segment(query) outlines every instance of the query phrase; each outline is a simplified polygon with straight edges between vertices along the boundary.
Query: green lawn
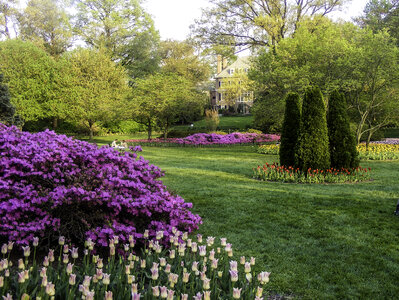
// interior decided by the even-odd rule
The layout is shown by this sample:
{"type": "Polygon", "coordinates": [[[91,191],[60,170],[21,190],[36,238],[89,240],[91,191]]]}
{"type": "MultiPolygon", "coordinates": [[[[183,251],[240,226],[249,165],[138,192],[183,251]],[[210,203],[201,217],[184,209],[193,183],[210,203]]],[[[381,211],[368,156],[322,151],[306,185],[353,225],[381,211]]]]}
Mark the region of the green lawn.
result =
{"type": "Polygon", "coordinates": [[[373,181],[356,184],[314,185],[267,183],[251,179],[252,168],[266,161],[270,163],[278,158],[257,154],[251,145],[219,148],[167,148],[145,147],[142,155],[152,163],[161,167],[167,173],[163,180],[168,188],[194,204],[193,211],[203,217],[203,224],[198,231],[203,234],[227,238],[234,246],[236,259],[242,255],[256,257],[258,271],[265,270],[273,272],[267,288],[274,294],[292,295],[306,299],[378,299],[396,298],[399,293],[399,218],[393,215],[399,193],[399,162],[369,162],[361,164],[373,169],[373,181]]]}

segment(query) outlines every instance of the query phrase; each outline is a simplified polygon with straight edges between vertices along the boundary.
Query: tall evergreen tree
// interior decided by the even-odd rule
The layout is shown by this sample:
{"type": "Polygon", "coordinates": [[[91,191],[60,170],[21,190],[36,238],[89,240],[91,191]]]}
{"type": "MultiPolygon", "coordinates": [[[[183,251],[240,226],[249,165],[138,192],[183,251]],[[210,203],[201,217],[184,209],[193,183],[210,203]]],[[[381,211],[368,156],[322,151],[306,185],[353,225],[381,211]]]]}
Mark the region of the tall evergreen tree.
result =
{"type": "Polygon", "coordinates": [[[357,167],[359,163],[358,154],[356,147],[356,142],[354,134],[351,132],[345,97],[337,91],[334,91],[330,96],[327,120],[329,140],[329,144],[331,159],[331,166],[335,168],[353,168],[357,167]]]}
{"type": "Polygon", "coordinates": [[[302,113],[300,129],[300,135],[296,155],[296,166],[305,173],[309,168],[322,170],[330,168],[330,158],[328,134],[325,105],[323,99],[321,91],[318,87],[307,88],[304,96],[302,108],[302,113]]]}
{"type": "Polygon", "coordinates": [[[280,165],[289,166],[295,166],[295,149],[296,149],[299,136],[300,122],[301,115],[300,108],[300,99],[298,93],[289,93],[286,98],[286,102],[284,118],[281,134],[281,140],[279,156],[280,156],[280,165]]]}
{"type": "Polygon", "coordinates": [[[0,122],[9,125],[15,125],[19,126],[22,125],[22,119],[17,115],[15,115],[15,109],[14,105],[10,102],[11,96],[8,89],[8,86],[3,83],[4,78],[3,74],[0,74],[0,122]]]}

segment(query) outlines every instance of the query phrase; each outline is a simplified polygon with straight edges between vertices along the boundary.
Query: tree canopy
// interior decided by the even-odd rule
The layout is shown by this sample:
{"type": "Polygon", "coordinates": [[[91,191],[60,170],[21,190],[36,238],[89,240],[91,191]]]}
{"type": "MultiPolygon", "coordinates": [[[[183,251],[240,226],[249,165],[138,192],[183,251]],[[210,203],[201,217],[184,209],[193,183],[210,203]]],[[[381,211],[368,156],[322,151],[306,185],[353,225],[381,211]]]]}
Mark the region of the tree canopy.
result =
{"type": "Polygon", "coordinates": [[[56,71],[56,63],[48,53],[29,42],[24,42],[20,40],[9,39],[0,43],[0,58],[2,71],[6,82],[9,88],[12,102],[15,106],[18,112],[25,121],[34,121],[43,118],[51,118],[57,116],[57,111],[49,109],[48,105],[54,98],[54,78],[56,71]]]}
{"type": "Polygon", "coordinates": [[[42,45],[49,54],[53,56],[58,56],[67,50],[72,44],[73,33],[72,32],[72,26],[70,23],[69,16],[58,1],[52,0],[29,0],[26,7],[23,12],[19,15],[18,20],[21,39],[31,41],[39,45],[42,45]]]}
{"type": "Polygon", "coordinates": [[[116,65],[104,51],[80,48],[66,54],[67,61],[64,71],[66,75],[63,79],[62,87],[64,92],[65,102],[70,103],[69,109],[71,118],[77,121],[81,121],[89,128],[91,139],[93,135],[94,127],[97,121],[108,120],[112,120],[117,114],[129,92],[127,75],[124,69],[120,66],[116,65]]]}
{"type": "Polygon", "coordinates": [[[250,77],[255,83],[255,88],[258,93],[255,108],[255,120],[261,124],[263,118],[267,118],[278,129],[282,121],[283,111],[283,97],[289,90],[302,94],[307,87],[318,84],[325,96],[336,89],[348,96],[348,103],[356,114],[355,121],[358,125],[357,141],[364,133],[370,130],[365,128],[368,120],[373,120],[371,127],[375,128],[383,126],[392,118],[395,109],[386,107],[394,104],[397,100],[398,82],[398,50],[387,32],[374,33],[369,29],[361,29],[352,24],[336,24],[323,18],[314,18],[313,20],[302,23],[294,36],[281,41],[275,53],[268,51],[263,51],[255,61],[250,77]]]}
{"type": "Polygon", "coordinates": [[[325,15],[337,9],[343,4],[344,0],[244,0],[210,0],[212,7],[204,10],[201,18],[195,21],[195,25],[192,26],[193,37],[204,44],[211,45],[224,45],[242,48],[254,46],[261,46],[274,47],[278,42],[294,33],[297,29],[300,23],[306,16],[325,15]]]}
{"type": "Polygon", "coordinates": [[[109,51],[113,59],[125,57],[128,46],[137,37],[144,32],[157,36],[151,17],[142,9],[140,0],[77,0],[77,31],[86,44],[97,49],[104,48],[109,51]]]}
{"type": "Polygon", "coordinates": [[[178,119],[180,113],[188,109],[188,105],[194,105],[198,102],[203,107],[205,103],[203,95],[197,91],[190,81],[183,77],[172,73],[165,74],[159,73],[135,81],[133,87],[133,98],[131,104],[133,118],[139,122],[145,124],[148,129],[148,139],[150,139],[152,133],[153,125],[156,124],[163,130],[165,138],[171,124],[178,119]]]}
{"type": "Polygon", "coordinates": [[[396,39],[397,45],[399,45],[399,0],[370,0],[365,7],[363,16],[357,19],[357,22],[363,27],[368,26],[375,32],[387,29],[390,35],[396,39]]]}

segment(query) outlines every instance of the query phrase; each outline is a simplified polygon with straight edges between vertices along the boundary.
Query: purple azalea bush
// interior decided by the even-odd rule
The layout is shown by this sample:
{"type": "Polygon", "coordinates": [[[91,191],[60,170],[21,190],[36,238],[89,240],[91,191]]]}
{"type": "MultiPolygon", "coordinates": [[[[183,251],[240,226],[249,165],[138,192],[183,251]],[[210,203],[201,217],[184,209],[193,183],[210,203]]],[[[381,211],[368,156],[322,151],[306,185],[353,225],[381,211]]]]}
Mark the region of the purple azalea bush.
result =
{"type": "MultiPolygon", "coordinates": [[[[21,131],[15,127],[10,127],[0,124],[0,237],[21,244],[28,244],[36,236],[50,244],[56,241],[61,234],[73,243],[82,244],[88,238],[105,247],[113,236],[118,236],[123,241],[127,241],[130,234],[137,240],[143,238],[141,233],[150,227],[150,237],[154,237],[157,231],[163,231],[166,236],[172,234],[172,227],[191,232],[201,223],[201,217],[190,212],[191,203],[186,203],[181,197],[171,194],[159,179],[163,174],[160,169],[130,151],[122,153],[107,146],[101,147],[48,131],[33,134],[21,131]]],[[[140,151],[138,147],[130,149],[140,151]]]]}
{"type": "Polygon", "coordinates": [[[183,138],[154,139],[150,140],[132,140],[126,141],[132,143],[165,143],[181,145],[191,145],[195,146],[212,145],[222,145],[245,144],[256,143],[275,142],[281,139],[279,135],[272,134],[268,134],[246,133],[235,132],[233,133],[224,135],[212,133],[209,134],[205,133],[199,133],[183,138]]]}
{"type": "Polygon", "coordinates": [[[194,134],[185,138],[177,139],[177,144],[202,145],[213,145],[218,144],[222,145],[241,144],[256,143],[277,141],[280,137],[277,135],[270,134],[266,134],[246,133],[234,132],[234,133],[223,135],[211,133],[212,134],[202,133],[194,134]]]}

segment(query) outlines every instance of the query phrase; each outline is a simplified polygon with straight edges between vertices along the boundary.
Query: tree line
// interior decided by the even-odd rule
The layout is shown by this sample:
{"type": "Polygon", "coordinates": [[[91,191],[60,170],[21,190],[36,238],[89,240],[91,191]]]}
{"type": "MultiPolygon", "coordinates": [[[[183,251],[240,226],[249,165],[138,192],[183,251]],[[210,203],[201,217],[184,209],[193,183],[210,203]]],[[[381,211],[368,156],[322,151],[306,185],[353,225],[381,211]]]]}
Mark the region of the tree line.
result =
{"type": "Polygon", "coordinates": [[[232,84],[228,93],[233,100],[244,89],[254,91],[254,104],[252,111],[255,117],[255,127],[266,132],[280,131],[284,113],[284,98],[289,91],[296,92],[302,96],[309,86],[320,86],[327,108],[329,96],[334,89],[345,96],[352,130],[356,133],[357,143],[363,138],[368,140],[382,127],[398,124],[398,87],[399,83],[398,44],[399,1],[395,0],[370,0],[361,16],[352,22],[333,21],[327,17],[350,1],[343,0],[241,0],[211,0],[212,7],[203,10],[203,14],[191,27],[191,39],[185,42],[161,41],[150,15],[141,7],[141,1],[101,0],[74,0],[72,10],[62,2],[53,0],[29,0],[25,9],[17,9],[14,1],[0,0],[0,35],[6,40],[0,43],[1,68],[17,111],[24,120],[52,119],[55,128],[59,119],[85,123],[90,132],[101,121],[133,119],[146,127],[150,138],[155,126],[166,134],[174,122],[190,122],[201,116],[208,99],[203,91],[209,90],[212,68],[208,54],[218,54],[233,60],[238,51],[250,48],[252,52],[251,69],[247,76],[240,77],[238,87],[232,84]]]}
{"type": "Polygon", "coordinates": [[[399,51],[399,0],[369,0],[362,15],[352,22],[334,21],[327,17],[333,12],[345,7],[351,1],[339,0],[293,0],[289,1],[277,0],[242,1],[228,0],[210,0],[213,6],[205,11],[202,18],[196,21],[192,27],[193,36],[199,43],[215,49],[226,55],[237,50],[251,49],[253,54],[252,67],[248,77],[251,88],[255,93],[255,101],[252,109],[255,119],[255,127],[266,132],[280,132],[284,114],[284,99],[288,92],[295,92],[303,96],[308,87],[319,86],[323,94],[327,107],[330,93],[336,90],[345,96],[352,129],[356,134],[357,143],[362,139],[369,140],[381,127],[398,125],[399,75],[399,51]]]}
{"type": "Polygon", "coordinates": [[[65,2],[50,0],[30,0],[24,9],[18,9],[15,1],[0,1],[0,34],[3,40],[0,44],[1,72],[9,89],[12,103],[23,120],[29,124],[43,120],[51,120],[53,130],[57,129],[60,120],[86,126],[92,137],[97,124],[125,120],[132,120],[145,125],[150,137],[154,127],[161,129],[166,133],[170,125],[178,121],[191,122],[202,116],[207,99],[203,86],[209,78],[210,70],[209,62],[203,57],[196,54],[194,45],[186,41],[181,42],[171,40],[161,41],[150,15],[142,8],[141,1],[84,0],[75,2],[67,7],[65,2]]]}

